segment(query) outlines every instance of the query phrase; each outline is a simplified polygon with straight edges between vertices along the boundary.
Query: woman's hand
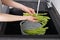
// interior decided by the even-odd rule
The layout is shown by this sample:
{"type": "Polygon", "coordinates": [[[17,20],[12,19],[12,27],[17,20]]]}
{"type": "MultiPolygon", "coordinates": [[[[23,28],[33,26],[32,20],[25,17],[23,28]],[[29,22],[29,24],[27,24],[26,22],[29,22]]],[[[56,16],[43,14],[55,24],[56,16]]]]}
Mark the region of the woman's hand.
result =
{"type": "Polygon", "coordinates": [[[35,13],[35,10],[29,7],[24,6],[26,7],[23,8],[23,12],[24,11],[32,15],[35,13]]]}
{"type": "Polygon", "coordinates": [[[37,22],[37,19],[35,17],[29,16],[25,16],[25,20],[32,21],[33,22],[37,22]]]}
{"type": "Polygon", "coordinates": [[[35,12],[35,10],[31,8],[28,7],[28,11],[26,11],[30,14],[34,14],[35,12]]]}

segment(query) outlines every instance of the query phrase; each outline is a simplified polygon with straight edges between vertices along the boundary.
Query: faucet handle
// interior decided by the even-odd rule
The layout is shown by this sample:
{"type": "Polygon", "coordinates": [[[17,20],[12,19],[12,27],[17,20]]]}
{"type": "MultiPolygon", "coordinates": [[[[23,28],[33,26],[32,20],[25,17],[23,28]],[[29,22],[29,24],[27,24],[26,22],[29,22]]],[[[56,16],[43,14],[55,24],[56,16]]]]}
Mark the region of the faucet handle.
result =
{"type": "Polygon", "coordinates": [[[51,8],[52,6],[51,2],[52,4],[52,1],[51,0],[47,0],[47,4],[48,8],[51,8]]]}

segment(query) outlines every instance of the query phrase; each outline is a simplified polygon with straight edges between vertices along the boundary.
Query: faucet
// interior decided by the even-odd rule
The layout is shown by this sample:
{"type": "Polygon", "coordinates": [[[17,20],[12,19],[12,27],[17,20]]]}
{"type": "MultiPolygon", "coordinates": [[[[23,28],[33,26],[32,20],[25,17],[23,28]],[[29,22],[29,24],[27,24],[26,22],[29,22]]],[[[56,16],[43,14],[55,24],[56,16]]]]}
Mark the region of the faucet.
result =
{"type": "Polygon", "coordinates": [[[47,0],[47,4],[48,8],[51,8],[52,6],[51,2],[52,4],[51,0],[47,0]]]}

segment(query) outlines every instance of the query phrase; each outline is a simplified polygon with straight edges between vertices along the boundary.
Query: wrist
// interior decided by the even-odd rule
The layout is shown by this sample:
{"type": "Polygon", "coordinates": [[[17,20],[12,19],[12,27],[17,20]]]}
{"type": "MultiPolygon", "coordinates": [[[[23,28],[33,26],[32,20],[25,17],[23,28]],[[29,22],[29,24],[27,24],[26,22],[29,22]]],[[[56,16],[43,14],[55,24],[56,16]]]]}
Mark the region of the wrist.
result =
{"type": "Polygon", "coordinates": [[[20,20],[27,20],[27,16],[20,16],[20,20]]]}

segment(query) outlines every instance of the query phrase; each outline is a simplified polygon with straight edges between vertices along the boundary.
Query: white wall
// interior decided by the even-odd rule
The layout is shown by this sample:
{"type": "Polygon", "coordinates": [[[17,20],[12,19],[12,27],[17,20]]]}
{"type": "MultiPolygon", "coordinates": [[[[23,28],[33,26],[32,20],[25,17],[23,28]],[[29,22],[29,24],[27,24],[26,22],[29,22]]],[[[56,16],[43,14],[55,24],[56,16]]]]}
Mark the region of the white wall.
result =
{"type": "Polygon", "coordinates": [[[51,0],[54,5],[59,13],[60,16],[60,0],[51,0]]]}

